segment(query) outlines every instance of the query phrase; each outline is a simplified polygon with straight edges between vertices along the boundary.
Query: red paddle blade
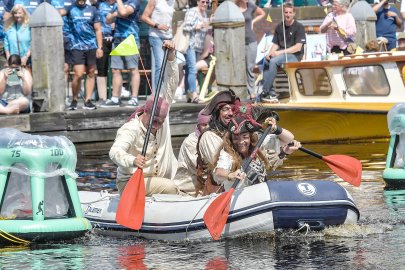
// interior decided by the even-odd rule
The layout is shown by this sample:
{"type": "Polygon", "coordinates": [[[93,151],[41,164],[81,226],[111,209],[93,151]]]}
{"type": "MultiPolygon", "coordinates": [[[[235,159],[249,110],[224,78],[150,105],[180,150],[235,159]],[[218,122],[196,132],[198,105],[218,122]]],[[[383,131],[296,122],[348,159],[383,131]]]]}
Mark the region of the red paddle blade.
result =
{"type": "Polygon", "coordinates": [[[228,192],[224,192],[213,201],[207,209],[203,217],[206,226],[211,235],[214,240],[218,240],[220,237],[224,228],[229,214],[231,198],[235,188],[231,188],[228,192]]]}
{"type": "Polygon", "coordinates": [[[360,186],[361,182],[362,170],[362,166],[361,162],[357,159],[350,156],[344,155],[330,155],[328,156],[323,156],[322,158],[332,170],[337,175],[347,182],[357,187],[360,186]]]}
{"type": "Polygon", "coordinates": [[[144,216],[145,200],[145,192],[144,177],[143,170],[138,168],[134,174],[133,174],[125,187],[120,199],[117,210],[116,217],[116,222],[124,226],[135,230],[139,230],[141,228],[144,216]]]}

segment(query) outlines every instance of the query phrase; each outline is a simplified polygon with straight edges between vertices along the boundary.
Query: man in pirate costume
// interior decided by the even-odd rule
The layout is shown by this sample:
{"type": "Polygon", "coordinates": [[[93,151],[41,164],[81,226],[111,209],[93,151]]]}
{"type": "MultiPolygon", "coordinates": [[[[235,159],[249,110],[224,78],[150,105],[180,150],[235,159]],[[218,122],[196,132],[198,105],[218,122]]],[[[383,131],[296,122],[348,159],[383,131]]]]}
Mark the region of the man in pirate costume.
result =
{"type": "Polygon", "coordinates": [[[109,153],[110,158],[118,167],[116,184],[119,192],[122,193],[131,176],[137,168],[142,168],[144,173],[146,196],[150,196],[153,194],[175,194],[180,193],[173,180],[178,164],[173,152],[169,122],[169,112],[178,82],[178,66],[176,62],[174,46],[173,42],[169,41],[165,41],[163,46],[169,49],[168,58],[161,93],[157,103],[150,133],[146,155],[142,156],[142,152],[150,117],[152,113],[154,98],[152,95],[147,101],[145,105],[140,107],[131,115],[130,120],[126,123],[117,131],[117,135],[109,153]]]}

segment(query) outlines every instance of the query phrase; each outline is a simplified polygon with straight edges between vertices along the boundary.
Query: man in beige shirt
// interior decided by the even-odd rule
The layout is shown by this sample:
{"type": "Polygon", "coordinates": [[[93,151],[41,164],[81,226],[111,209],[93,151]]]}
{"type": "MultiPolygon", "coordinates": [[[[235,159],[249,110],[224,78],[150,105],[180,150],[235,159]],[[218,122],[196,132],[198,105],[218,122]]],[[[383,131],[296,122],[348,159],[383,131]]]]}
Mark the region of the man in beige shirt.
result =
{"type": "Polygon", "coordinates": [[[190,134],[186,138],[183,142],[180,149],[178,159],[178,166],[176,175],[174,181],[180,190],[192,196],[196,196],[197,166],[197,145],[198,139],[200,135],[204,130],[208,128],[208,124],[210,120],[211,116],[207,116],[202,114],[202,110],[198,115],[196,128],[194,132],[190,134]]]}
{"type": "Polygon", "coordinates": [[[141,155],[149,120],[153,105],[153,96],[148,100],[145,105],[141,107],[132,115],[130,120],[119,129],[113,145],[110,150],[109,155],[112,161],[118,166],[117,173],[117,185],[118,191],[122,194],[126,184],[131,176],[138,168],[142,168],[144,173],[146,196],[159,193],[170,194],[178,194],[178,189],[172,180],[176,172],[178,162],[174,155],[172,147],[168,113],[178,84],[178,70],[175,55],[174,44],[170,41],[165,41],[163,46],[169,49],[168,59],[161,92],[157,105],[145,156],[141,155]]]}

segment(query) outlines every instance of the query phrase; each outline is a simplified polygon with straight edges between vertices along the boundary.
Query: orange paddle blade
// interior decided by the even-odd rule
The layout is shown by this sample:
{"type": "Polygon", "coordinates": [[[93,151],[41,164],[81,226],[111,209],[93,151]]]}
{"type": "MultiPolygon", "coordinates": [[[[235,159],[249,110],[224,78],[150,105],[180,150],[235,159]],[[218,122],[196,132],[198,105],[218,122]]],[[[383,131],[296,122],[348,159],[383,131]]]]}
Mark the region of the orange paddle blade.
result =
{"type": "Polygon", "coordinates": [[[116,222],[124,226],[135,230],[139,230],[141,228],[144,216],[145,200],[145,192],[144,177],[143,170],[138,168],[134,174],[133,174],[125,187],[120,199],[117,210],[116,217],[116,222]]]}
{"type": "Polygon", "coordinates": [[[214,240],[218,240],[221,235],[229,215],[231,198],[233,193],[235,189],[231,188],[228,192],[224,192],[213,201],[207,209],[203,217],[205,223],[209,232],[214,240]]]}
{"type": "Polygon", "coordinates": [[[322,158],[332,170],[335,174],[342,178],[345,181],[357,187],[360,186],[361,182],[362,170],[362,166],[361,162],[357,159],[350,156],[344,155],[331,155],[327,156],[323,156],[322,158]]]}

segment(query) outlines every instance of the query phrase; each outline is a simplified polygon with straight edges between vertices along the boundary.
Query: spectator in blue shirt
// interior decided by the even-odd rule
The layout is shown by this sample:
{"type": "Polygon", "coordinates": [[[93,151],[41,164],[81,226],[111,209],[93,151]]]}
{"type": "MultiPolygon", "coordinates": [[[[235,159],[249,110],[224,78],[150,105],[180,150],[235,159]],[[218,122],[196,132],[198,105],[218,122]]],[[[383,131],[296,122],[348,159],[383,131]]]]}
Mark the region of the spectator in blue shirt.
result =
{"type": "Polygon", "coordinates": [[[5,6],[5,10],[6,12],[4,16],[4,19],[7,20],[11,15],[11,11],[15,5],[19,4],[23,6],[27,11],[30,15],[35,11],[35,9],[45,0],[5,0],[4,2],[5,6]]]}
{"type": "Polygon", "coordinates": [[[99,11],[102,31],[103,37],[103,57],[98,59],[97,60],[97,72],[98,70],[97,79],[97,87],[99,99],[104,103],[107,98],[107,78],[109,67],[109,55],[112,49],[113,35],[113,28],[114,24],[107,24],[106,19],[107,15],[113,11],[115,7],[116,0],[107,0],[105,1],[98,1],[95,5],[99,11]]]}
{"type": "Polygon", "coordinates": [[[95,106],[91,101],[95,84],[95,78],[96,58],[100,58],[103,56],[102,43],[102,37],[101,26],[99,18],[99,13],[95,7],[87,5],[85,0],[77,0],[74,4],[64,9],[59,10],[60,14],[67,17],[71,24],[71,48],[74,76],[72,82],[72,100],[69,109],[72,110],[76,110],[78,97],[81,85],[81,81],[86,71],[86,83],[85,88],[86,94],[83,109],[93,110],[97,108],[95,106]]]}
{"type": "MultiPolygon", "coordinates": [[[[140,76],[138,68],[138,63],[139,55],[134,55],[132,56],[111,56],[111,65],[113,76],[113,90],[111,99],[107,100],[101,107],[118,107],[122,104],[120,100],[122,85],[122,77],[121,70],[125,69],[129,69],[131,73],[131,87],[132,97],[128,102],[127,106],[132,107],[138,106],[138,95],[140,80],[140,76]]],[[[114,40],[113,47],[115,47],[132,34],[135,38],[138,47],[139,49],[139,27],[137,22],[140,5],[140,0],[116,0],[116,8],[107,17],[107,23],[115,23],[114,40]]]]}
{"type": "MultiPolygon", "coordinates": [[[[68,79],[69,65],[72,65],[71,44],[71,37],[70,24],[66,16],[62,16],[63,22],[63,26],[62,30],[63,34],[64,58],[65,60],[64,65],[65,81],[68,82],[68,79]]],[[[74,2],[71,0],[51,0],[51,5],[57,9],[57,10],[64,9],[68,9],[74,2]]]]}
{"type": "Polygon", "coordinates": [[[376,25],[376,30],[377,38],[382,37],[386,38],[388,40],[387,47],[388,51],[396,47],[396,27],[400,28],[402,25],[401,15],[400,14],[396,7],[392,6],[388,0],[383,0],[373,6],[373,9],[376,14],[377,18],[376,25]]]}

